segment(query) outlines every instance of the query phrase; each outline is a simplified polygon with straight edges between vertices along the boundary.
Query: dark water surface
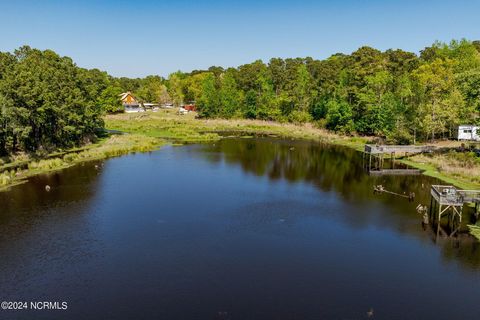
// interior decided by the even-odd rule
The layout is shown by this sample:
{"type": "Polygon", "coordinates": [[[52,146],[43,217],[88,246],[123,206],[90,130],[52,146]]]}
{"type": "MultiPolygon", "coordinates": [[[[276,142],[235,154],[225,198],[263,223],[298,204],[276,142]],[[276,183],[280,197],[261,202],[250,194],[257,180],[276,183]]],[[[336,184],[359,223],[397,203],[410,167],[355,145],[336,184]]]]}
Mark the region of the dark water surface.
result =
{"type": "Polygon", "coordinates": [[[35,178],[30,182],[0,194],[0,301],[66,301],[69,309],[49,311],[0,311],[1,319],[366,319],[368,310],[373,309],[373,319],[480,319],[480,245],[463,233],[454,239],[436,239],[430,230],[422,228],[420,215],[414,210],[418,203],[429,204],[429,185],[437,181],[427,177],[370,177],[363,172],[361,154],[348,149],[305,142],[281,141],[265,139],[227,139],[215,144],[170,147],[148,154],[136,154],[71,168],[55,174],[35,178]],[[414,191],[417,196],[413,203],[393,195],[373,195],[374,184],[382,184],[389,190],[400,192],[414,191]],[[49,193],[44,190],[45,183],[53,187],[49,193]]]}

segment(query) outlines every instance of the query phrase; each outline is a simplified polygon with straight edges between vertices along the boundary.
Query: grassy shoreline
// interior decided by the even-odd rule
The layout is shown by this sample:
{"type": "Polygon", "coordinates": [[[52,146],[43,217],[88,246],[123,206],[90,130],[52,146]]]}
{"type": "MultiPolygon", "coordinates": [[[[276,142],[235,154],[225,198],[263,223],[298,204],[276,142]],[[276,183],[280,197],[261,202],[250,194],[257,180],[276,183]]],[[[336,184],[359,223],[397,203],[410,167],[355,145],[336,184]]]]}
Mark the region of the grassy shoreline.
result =
{"type": "MultiPolygon", "coordinates": [[[[238,119],[227,120],[223,119],[195,119],[193,113],[181,116],[176,114],[173,110],[162,110],[156,113],[149,112],[145,113],[109,115],[105,117],[105,122],[108,129],[130,133],[126,135],[114,135],[98,143],[76,150],[69,150],[66,154],[50,155],[48,160],[23,159],[23,164],[27,169],[12,170],[8,169],[20,163],[10,163],[0,166],[0,191],[13,185],[24,182],[28,177],[63,169],[81,162],[102,159],[138,151],[151,151],[170,140],[176,143],[198,143],[216,141],[227,135],[266,135],[289,139],[304,139],[345,146],[363,152],[364,144],[369,142],[367,137],[349,137],[336,134],[323,129],[316,128],[310,124],[298,125],[266,121],[238,119]]],[[[464,189],[480,189],[480,184],[475,176],[462,173],[460,168],[456,168],[455,163],[449,164],[454,168],[448,172],[442,171],[439,165],[435,161],[436,157],[413,156],[406,159],[400,159],[401,163],[423,170],[425,175],[438,178],[448,183],[464,189]]],[[[461,167],[461,163],[456,164],[461,167]]]]}
{"type": "MultiPolygon", "coordinates": [[[[114,135],[95,144],[67,151],[63,153],[49,155],[47,160],[22,159],[25,169],[8,170],[16,164],[11,162],[0,167],[0,192],[7,190],[11,187],[25,182],[32,176],[58,171],[83,162],[104,159],[134,152],[143,152],[155,150],[168,141],[173,144],[214,142],[226,136],[257,135],[265,135],[288,139],[302,139],[311,140],[328,144],[342,145],[359,151],[363,151],[365,143],[369,143],[366,137],[349,137],[338,135],[328,131],[314,127],[310,124],[298,125],[264,121],[239,119],[229,120],[221,119],[205,120],[195,119],[193,114],[179,116],[172,110],[162,111],[155,113],[124,114],[110,115],[105,117],[106,128],[127,133],[120,135],[114,135]]],[[[398,160],[409,166],[424,170],[424,174],[439,179],[463,189],[480,189],[479,176],[471,175],[472,169],[465,170],[463,163],[442,160],[440,155],[429,156],[417,155],[398,160]],[[447,164],[449,172],[442,172],[441,168],[447,164]]],[[[472,234],[480,240],[479,227],[470,226],[472,234]]],[[[474,173],[478,168],[473,168],[474,173]]]]}
{"type": "MultiPolygon", "coordinates": [[[[315,128],[310,124],[299,125],[253,120],[236,119],[232,120],[214,119],[205,120],[195,119],[193,114],[180,116],[172,112],[161,111],[157,113],[123,114],[107,116],[105,120],[107,128],[145,136],[163,139],[172,139],[180,143],[213,141],[223,138],[219,133],[229,133],[233,135],[247,134],[254,135],[266,135],[292,139],[304,139],[345,146],[360,151],[364,151],[364,144],[368,143],[368,139],[363,137],[345,137],[321,129],[315,128]]],[[[448,172],[442,172],[439,165],[434,161],[441,156],[436,154],[430,159],[422,155],[418,155],[399,160],[409,166],[424,170],[424,174],[439,179],[463,189],[480,189],[480,183],[475,182],[476,176],[463,175],[463,164],[456,161],[449,163],[453,169],[448,172]]],[[[472,235],[480,241],[480,232],[477,226],[469,226],[472,235]]],[[[439,144],[438,147],[446,147],[439,144]]],[[[480,166],[477,171],[480,172],[480,166]]]]}
{"type": "MultiPolygon", "coordinates": [[[[347,137],[314,127],[310,124],[298,125],[264,121],[239,119],[228,120],[222,119],[213,119],[205,120],[195,119],[193,114],[180,116],[170,111],[161,111],[157,113],[126,114],[112,115],[105,117],[107,128],[153,137],[168,139],[173,139],[181,143],[213,141],[220,139],[219,133],[231,133],[231,135],[248,134],[255,135],[262,134],[291,139],[305,139],[312,140],[349,147],[362,152],[365,144],[370,140],[364,137],[347,137]]],[[[438,178],[448,183],[464,189],[480,189],[480,179],[471,172],[480,172],[480,165],[466,170],[464,164],[461,160],[450,159],[446,166],[438,161],[442,156],[436,155],[430,158],[423,156],[411,156],[399,161],[409,166],[424,170],[424,174],[433,177],[438,178]]],[[[441,148],[457,147],[460,143],[450,142],[446,147],[444,142],[433,144],[441,148]]]]}
{"type": "MultiPolygon", "coordinates": [[[[468,190],[475,190],[480,189],[480,184],[473,182],[467,177],[463,177],[453,173],[451,174],[446,173],[442,172],[432,163],[422,162],[419,157],[412,157],[412,159],[401,159],[400,161],[405,164],[412,167],[422,170],[424,175],[439,179],[443,181],[449,185],[453,185],[461,189],[468,190]]],[[[469,177],[472,179],[476,179],[476,177],[469,177]]]]}
{"type": "Polygon", "coordinates": [[[269,121],[238,119],[195,119],[193,113],[180,116],[171,111],[162,111],[156,113],[122,114],[110,115],[105,118],[106,127],[109,129],[152,137],[177,141],[181,143],[206,142],[218,140],[227,135],[235,136],[242,135],[266,135],[289,139],[301,139],[314,140],[326,143],[349,146],[358,150],[363,150],[364,145],[369,139],[362,137],[350,137],[339,135],[323,129],[319,129],[310,124],[298,125],[269,121]]]}
{"type": "Polygon", "coordinates": [[[99,160],[122,155],[134,152],[143,152],[155,150],[165,142],[160,139],[152,138],[139,135],[114,135],[95,144],[90,145],[86,147],[69,150],[65,153],[55,154],[50,155],[47,159],[31,159],[27,158],[16,162],[12,162],[0,167],[0,192],[5,191],[14,186],[27,182],[29,178],[37,175],[49,173],[67,168],[83,162],[99,160]]]}
{"type": "Polygon", "coordinates": [[[182,116],[177,115],[172,109],[164,112],[154,113],[126,114],[110,115],[105,117],[106,126],[108,129],[121,131],[127,133],[123,135],[113,135],[94,144],[50,154],[43,158],[39,159],[28,156],[20,157],[14,161],[6,163],[0,163],[0,192],[5,191],[14,186],[27,182],[29,178],[37,175],[49,173],[64,169],[83,162],[99,160],[135,152],[151,151],[168,142],[175,144],[212,142],[221,139],[226,135],[266,135],[292,139],[307,139],[344,145],[361,150],[366,139],[336,135],[325,130],[317,129],[310,125],[299,126],[290,124],[252,120],[196,120],[193,114],[182,116]]]}

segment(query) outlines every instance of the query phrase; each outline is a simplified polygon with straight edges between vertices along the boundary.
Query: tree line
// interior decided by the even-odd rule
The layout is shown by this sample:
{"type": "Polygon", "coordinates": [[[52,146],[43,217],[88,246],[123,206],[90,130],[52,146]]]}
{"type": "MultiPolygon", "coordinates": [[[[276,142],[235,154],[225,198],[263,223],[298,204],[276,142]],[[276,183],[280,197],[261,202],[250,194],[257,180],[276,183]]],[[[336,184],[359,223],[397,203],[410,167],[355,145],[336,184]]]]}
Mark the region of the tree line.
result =
{"type": "Polygon", "coordinates": [[[79,145],[94,140],[99,129],[103,128],[103,114],[122,111],[119,94],[131,90],[140,102],[173,103],[178,106],[187,103],[196,103],[200,118],[245,118],[299,123],[310,122],[320,127],[347,134],[376,135],[398,143],[409,143],[422,140],[453,136],[458,124],[480,124],[480,41],[460,40],[447,44],[438,42],[422,50],[419,55],[401,50],[380,51],[370,47],[362,47],[350,54],[335,54],[324,60],[316,60],[309,57],[287,59],[273,58],[267,64],[259,60],[234,68],[211,67],[207,70],[196,70],[189,73],[179,72],[171,73],[167,79],[154,75],[143,78],[115,78],[100,70],[79,68],[69,57],[62,57],[50,50],[43,51],[24,46],[12,53],[0,52],[0,156],[21,152],[47,151],[79,145]]]}
{"type": "Polygon", "coordinates": [[[60,56],[51,50],[42,51],[25,46],[11,52],[0,52],[0,157],[20,152],[33,153],[31,152],[47,153],[60,148],[68,148],[81,145],[95,140],[98,134],[104,126],[103,117],[105,113],[118,112],[123,110],[120,100],[120,94],[127,90],[135,90],[141,101],[157,100],[167,94],[164,79],[158,76],[152,76],[140,79],[115,78],[97,69],[88,70],[77,66],[70,58],[60,56]]]}
{"type": "Polygon", "coordinates": [[[416,141],[453,136],[459,124],[478,124],[480,108],[480,41],[453,41],[448,44],[437,42],[421,51],[419,55],[401,50],[389,50],[382,52],[370,47],[361,47],[350,55],[336,54],[324,60],[305,58],[285,59],[273,58],[267,64],[259,60],[236,68],[211,67],[207,70],[188,73],[177,72],[170,75],[166,83],[171,99],[178,104],[195,100],[201,117],[243,118],[295,122],[314,122],[317,126],[340,132],[379,136],[398,143],[411,143],[416,141]]]}

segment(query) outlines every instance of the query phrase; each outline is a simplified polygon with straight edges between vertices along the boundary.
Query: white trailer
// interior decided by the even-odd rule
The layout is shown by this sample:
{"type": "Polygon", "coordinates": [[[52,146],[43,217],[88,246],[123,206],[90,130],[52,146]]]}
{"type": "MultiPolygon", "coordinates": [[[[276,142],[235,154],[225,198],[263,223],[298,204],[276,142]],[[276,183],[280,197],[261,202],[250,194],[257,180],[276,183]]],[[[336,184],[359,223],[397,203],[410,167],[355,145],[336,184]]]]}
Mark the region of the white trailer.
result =
{"type": "Polygon", "coordinates": [[[479,126],[467,125],[462,125],[458,127],[458,140],[479,141],[480,141],[480,128],[479,126]]]}

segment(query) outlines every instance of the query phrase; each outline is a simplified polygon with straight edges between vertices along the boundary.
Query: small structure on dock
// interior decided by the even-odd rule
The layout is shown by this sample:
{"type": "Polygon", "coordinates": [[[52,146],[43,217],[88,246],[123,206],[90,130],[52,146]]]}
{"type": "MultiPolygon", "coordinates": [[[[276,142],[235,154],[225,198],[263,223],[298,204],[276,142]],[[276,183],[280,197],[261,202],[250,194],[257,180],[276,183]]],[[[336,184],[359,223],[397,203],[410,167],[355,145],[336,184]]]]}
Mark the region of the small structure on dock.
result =
{"type": "Polygon", "coordinates": [[[459,229],[462,219],[462,214],[464,205],[474,205],[474,213],[477,218],[480,212],[480,190],[460,190],[453,186],[436,185],[432,185],[431,190],[431,197],[429,213],[432,221],[436,221],[437,227],[437,237],[440,232],[446,235],[453,236],[459,229]],[[443,216],[448,216],[448,225],[450,228],[450,235],[440,226],[440,222],[443,216]]]}
{"type": "Polygon", "coordinates": [[[412,169],[406,168],[407,169],[395,168],[395,160],[398,155],[405,156],[421,153],[427,153],[431,152],[436,148],[433,146],[425,146],[403,145],[380,145],[366,144],[364,150],[363,154],[364,166],[370,174],[381,175],[415,175],[423,173],[418,169],[412,169]],[[391,160],[391,168],[384,168],[385,155],[389,155],[391,160]]]}

